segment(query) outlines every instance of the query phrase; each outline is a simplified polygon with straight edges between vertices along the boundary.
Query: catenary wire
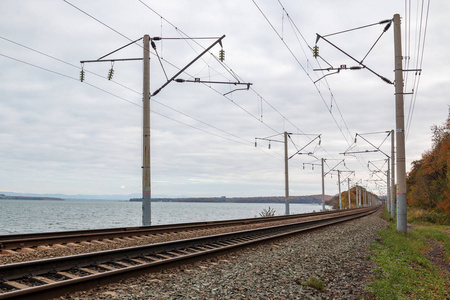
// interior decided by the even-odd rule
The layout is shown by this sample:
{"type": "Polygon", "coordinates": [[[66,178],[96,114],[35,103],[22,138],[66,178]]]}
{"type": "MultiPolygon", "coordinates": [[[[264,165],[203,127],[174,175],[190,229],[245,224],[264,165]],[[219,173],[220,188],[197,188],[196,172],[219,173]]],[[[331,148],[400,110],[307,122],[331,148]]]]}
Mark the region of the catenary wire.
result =
{"type": "MultiPolygon", "coordinates": [[[[194,120],[198,122],[211,127],[221,132],[232,136],[243,141],[238,141],[203,129],[186,123],[158,112],[154,110],[151,112],[163,117],[189,127],[220,138],[224,139],[245,145],[249,146],[254,143],[245,139],[211,125],[205,122],[201,121],[197,119],[159,102],[160,101],[153,100],[155,102],[194,120]]],[[[0,56],[34,67],[54,74],[74,80],[79,81],[79,79],[47,68],[43,67],[6,55],[0,53],[0,56]]],[[[120,100],[141,108],[143,106],[132,101],[117,95],[93,84],[87,82],[83,82],[84,84],[108,94],[120,100]]]]}
{"type": "MultiPolygon", "coordinates": [[[[333,119],[337,127],[348,144],[351,145],[347,137],[344,133],[342,129],[331,110],[331,109],[326,102],[318,86],[314,82],[310,75],[305,69],[293,52],[287,44],[285,40],[281,38],[280,34],[278,32],[265,14],[262,10],[254,0],[252,0],[255,5],[260,12],[281,40],[282,42],[287,48],[301,68],[306,74],[310,80],[314,83],[316,89],[319,95],[333,119]]],[[[286,12],[286,14],[291,21],[294,25],[299,33],[304,40],[303,36],[298,28],[290,17],[286,10],[280,1],[278,1],[282,7],[286,12]]],[[[351,134],[339,108],[338,110],[340,114],[342,122],[344,123],[348,133],[350,137],[351,134]]],[[[338,108],[337,103],[334,98],[334,96],[327,82],[327,85],[332,97],[332,101],[334,100],[338,108]]],[[[363,169],[366,169],[359,159],[358,161],[363,169]]],[[[328,152],[324,149],[327,153],[331,156],[328,152]]],[[[308,45],[311,50],[312,48],[308,45]]],[[[307,45],[306,41],[305,42],[307,45]]]]}

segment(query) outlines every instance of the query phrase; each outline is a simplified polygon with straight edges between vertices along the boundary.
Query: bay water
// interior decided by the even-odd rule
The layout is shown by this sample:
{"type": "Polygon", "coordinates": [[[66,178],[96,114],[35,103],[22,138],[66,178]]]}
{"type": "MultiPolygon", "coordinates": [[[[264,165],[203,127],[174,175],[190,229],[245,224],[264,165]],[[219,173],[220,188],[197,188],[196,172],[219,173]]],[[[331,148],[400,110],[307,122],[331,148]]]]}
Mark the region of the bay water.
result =
{"type": "MultiPolygon", "coordinates": [[[[82,201],[68,200],[64,201],[6,200],[0,200],[0,235],[74,230],[142,226],[142,203],[125,201],[102,201],[88,200],[82,201]]],[[[152,225],[168,224],[223,220],[259,217],[261,212],[270,208],[275,209],[275,215],[283,215],[285,210],[285,203],[203,203],[181,202],[151,202],[151,213],[152,225]]],[[[322,205],[302,204],[290,204],[290,214],[299,214],[322,210],[322,205]]]]}

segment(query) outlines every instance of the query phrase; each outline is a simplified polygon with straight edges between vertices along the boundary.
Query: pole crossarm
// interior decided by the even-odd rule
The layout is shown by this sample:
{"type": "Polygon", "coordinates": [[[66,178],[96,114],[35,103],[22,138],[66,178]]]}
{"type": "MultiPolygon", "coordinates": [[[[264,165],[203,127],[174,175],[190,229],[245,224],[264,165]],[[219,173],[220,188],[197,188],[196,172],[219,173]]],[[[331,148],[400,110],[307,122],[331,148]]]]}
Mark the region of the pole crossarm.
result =
{"type": "Polygon", "coordinates": [[[345,155],[358,154],[363,153],[378,152],[378,150],[365,150],[361,151],[346,151],[342,153],[338,153],[341,154],[345,155]]]}
{"type": "MultiPolygon", "coordinates": [[[[370,145],[376,149],[380,152],[384,154],[386,157],[390,157],[390,156],[383,152],[380,148],[389,136],[391,133],[391,131],[387,131],[384,133],[387,133],[386,137],[384,139],[378,147],[376,146],[368,140],[361,134],[356,133],[355,138],[355,143],[358,136],[360,137],[370,145]]],[[[365,134],[369,134],[371,133],[367,133],[365,134]]]]}
{"type": "Polygon", "coordinates": [[[107,62],[122,61],[137,60],[141,60],[144,58],[137,58],[119,59],[102,59],[125,48],[143,39],[143,37],[140,38],[135,40],[113,51],[101,57],[96,60],[88,60],[80,61],[80,63],[100,62],[107,62]]]}
{"type": "Polygon", "coordinates": [[[201,57],[217,44],[222,42],[221,41],[225,38],[225,35],[224,35],[218,39],[207,48],[189,63],[178,72],[171,78],[153,93],[151,96],[155,96],[157,94],[165,87],[171,82],[173,81],[182,73],[188,68],[201,57]]]}
{"type": "MultiPolygon", "coordinates": [[[[302,154],[312,156],[316,158],[314,155],[315,150],[312,152],[300,152],[303,150],[308,146],[314,142],[315,140],[319,139],[318,145],[322,144],[321,143],[321,134],[306,134],[294,133],[286,132],[287,136],[297,150],[297,152],[287,158],[290,159],[296,155],[300,155],[302,154]],[[293,141],[291,137],[293,135],[316,135],[316,137],[309,142],[304,146],[302,148],[298,149],[297,146],[293,141]]],[[[256,137],[255,138],[255,147],[257,147],[257,140],[261,140],[268,141],[269,143],[269,150],[270,148],[270,143],[273,142],[281,143],[285,143],[285,140],[280,140],[274,139],[272,138],[281,135],[285,134],[284,133],[280,133],[274,135],[262,138],[256,137]]]]}
{"type": "Polygon", "coordinates": [[[311,165],[312,166],[312,170],[314,170],[314,166],[321,166],[321,164],[315,163],[303,163],[303,169],[305,169],[304,166],[307,165],[311,165]]]}
{"type": "Polygon", "coordinates": [[[257,140],[261,140],[268,141],[269,143],[269,144],[268,148],[270,149],[271,145],[270,143],[273,142],[280,143],[284,143],[284,139],[283,141],[281,140],[272,139],[272,137],[280,135],[281,134],[277,134],[275,135],[263,138],[261,138],[255,137],[255,147],[259,146],[257,144],[257,140]]]}
{"type": "Polygon", "coordinates": [[[343,158],[342,160],[338,162],[335,166],[328,171],[329,172],[324,173],[324,177],[325,176],[331,172],[335,170],[335,168],[341,164],[342,163],[344,163],[344,167],[345,165],[345,161],[343,158]]]}
{"type": "Polygon", "coordinates": [[[378,179],[377,180],[385,182],[387,181],[379,176],[381,175],[377,174],[383,171],[377,172],[379,171],[372,171],[368,179],[368,180],[374,177],[375,175],[378,179]]]}
{"type": "Polygon", "coordinates": [[[388,163],[389,165],[389,158],[382,160],[378,160],[380,161],[384,161],[385,163],[384,162],[383,166],[379,167],[373,163],[377,161],[368,161],[368,163],[367,165],[370,172],[375,173],[379,172],[380,173],[387,174],[388,171],[383,171],[382,169],[385,164],[388,163]],[[369,169],[371,164],[376,170],[369,169]]]}
{"type": "MultiPolygon", "coordinates": [[[[347,32],[352,30],[348,30],[322,36],[317,34],[315,52],[315,57],[319,57],[318,52],[317,42],[322,39],[329,44],[348,57],[355,61],[361,67],[351,67],[350,69],[356,70],[359,69],[367,69],[372,73],[377,76],[385,82],[389,84],[394,84],[392,81],[376,72],[363,63],[366,58],[381,38],[385,32],[389,29],[393,21],[392,18],[388,20],[384,20],[380,22],[373,24],[356,28],[359,29],[378,24],[383,24],[387,23],[383,31],[369,50],[362,60],[358,60],[328,40],[326,37],[336,34],[347,32]]],[[[343,69],[348,69],[344,64],[344,67],[339,68],[319,69],[313,71],[322,71],[326,70],[329,71],[333,70],[337,70],[337,72],[325,75],[316,81],[316,82],[329,75],[339,73],[339,71],[343,69]]]]}
{"type": "MultiPolygon", "coordinates": [[[[379,148],[382,146],[382,145],[390,135],[392,131],[386,131],[384,132],[380,132],[368,133],[360,134],[356,133],[354,143],[356,144],[358,135],[360,137],[370,145],[376,149],[377,150],[370,150],[360,151],[350,152],[346,150],[344,153],[340,153],[345,155],[349,154],[360,153],[376,152],[380,152],[386,156],[386,157],[390,158],[390,156],[388,155],[379,148]],[[375,134],[379,134],[380,133],[387,133],[386,137],[385,138],[378,147],[365,138],[363,135],[375,134]]],[[[350,147],[348,150],[351,149],[350,147]]]]}
{"type": "Polygon", "coordinates": [[[310,152],[304,153],[300,152],[303,150],[308,146],[313,143],[316,139],[319,139],[318,145],[322,144],[321,143],[321,134],[319,134],[312,140],[300,149],[295,153],[288,158],[290,159],[296,155],[299,154],[305,154],[313,156],[314,152],[310,152]]]}
{"type": "Polygon", "coordinates": [[[348,67],[345,65],[341,65],[340,67],[336,68],[333,67],[321,69],[313,69],[313,71],[334,71],[336,72],[329,73],[324,75],[318,79],[313,82],[314,84],[326,77],[332,75],[339,73],[342,70],[360,70],[365,68],[365,66],[356,66],[348,67]]]}
{"type": "Polygon", "coordinates": [[[125,61],[134,61],[143,60],[143,58],[127,58],[125,59],[106,59],[90,60],[86,60],[80,61],[81,64],[85,63],[102,62],[108,62],[125,61]]]}
{"type": "Polygon", "coordinates": [[[333,172],[344,173],[348,173],[346,177],[341,180],[340,183],[342,183],[348,179],[351,175],[355,173],[355,171],[347,170],[332,170],[333,172]]]}
{"type": "Polygon", "coordinates": [[[178,78],[174,80],[176,81],[174,82],[182,83],[186,82],[193,83],[215,84],[219,84],[238,85],[245,85],[248,87],[244,88],[238,88],[228,92],[222,95],[224,96],[238,90],[249,90],[252,83],[234,82],[211,81],[204,80],[200,80],[200,78],[196,78],[193,80],[187,80],[178,78]]]}

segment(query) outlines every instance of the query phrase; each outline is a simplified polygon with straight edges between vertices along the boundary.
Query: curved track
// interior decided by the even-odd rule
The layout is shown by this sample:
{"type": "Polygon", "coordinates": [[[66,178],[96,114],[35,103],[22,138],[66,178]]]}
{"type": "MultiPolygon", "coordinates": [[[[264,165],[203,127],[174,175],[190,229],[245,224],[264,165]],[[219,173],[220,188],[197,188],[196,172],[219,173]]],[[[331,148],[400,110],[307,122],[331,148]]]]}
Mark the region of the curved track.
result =
{"type": "Polygon", "coordinates": [[[46,299],[59,296],[69,292],[84,290],[123,279],[185,263],[189,261],[203,259],[208,256],[230,251],[256,243],[264,242],[305,231],[343,222],[368,215],[378,210],[380,206],[367,208],[351,210],[333,214],[324,214],[321,219],[299,221],[288,224],[216,235],[127,248],[48,259],[4,265],[0,266],[0,299],[46,299]]]}

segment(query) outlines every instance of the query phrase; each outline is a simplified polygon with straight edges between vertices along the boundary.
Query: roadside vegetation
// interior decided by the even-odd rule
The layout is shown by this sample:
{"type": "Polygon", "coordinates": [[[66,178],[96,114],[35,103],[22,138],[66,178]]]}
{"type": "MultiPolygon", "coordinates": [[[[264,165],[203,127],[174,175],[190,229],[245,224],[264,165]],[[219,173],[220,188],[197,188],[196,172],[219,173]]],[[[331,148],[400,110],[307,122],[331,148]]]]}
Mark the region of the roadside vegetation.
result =
{"type": "Polygon", "coordinates": [[[440,219],[439,214],[450,219],[450,109],[449,115],[445,123],[440,126],[434,125],[431,128],[432,134],[432,149],[423,153],[421,159],[412,162],[412,167],[407,177],[407,202],[409,207],[419,208],[428,211],[437,213],[436,217],[440,219]]]}
{"type": "Polygon", "coordinates": [[[374,274],[373,282],[369,285],[369,289],[374,293],[376,299],[450,299],[450,275],[448,269],[450,258],[450,251],[449,226],[438,226],[430,223],[426,224],[421,221],[423,225],[416,225],[409,229],[406,235],[396,230],[396,220],[391,220],[389,214],[385,211],[384,218],[390,222],[387,229],[380,231],[380,240],[373,244],[371,248],[373,252],[372,258],[378,267],[374,274]],[[438,250],[444,252],[442,257],[436,254],[440,254],[438,250]]]}
{"type": "Polygon", "coordinates": [[[276,210],[272,208],[271,209],[270,205],[268,209],[263,209],[263,211],[259,213],[259,216],[262,217],[271,217],[275,216],[276,210]]]}
{"type": "Polygon", "coordinates": [[[386,210],[382,216],[390,223],[386,229],[379,232],[380,239],[371,246],[373,260],[378,267],[373,275],[373,280],[368,289],[372,291],[376,299],[450,299],[450,157],[450,115],[442,126],[432,126],[432,149],[425,152],[420,160],[414,161],[407,178],[407,204],[408,230],[406,234],[398,232],[396,228],[396,220],[390,218],[390,214],[386,210]]]}
{"type": "Polygon", "coordinates": [[[325,291],[325,283],[321,280],[313,276],[307,281],[302,281],[298,283],[304,286],[308,286],[314,288],[319,291],[321,292],[325,291]]]}

